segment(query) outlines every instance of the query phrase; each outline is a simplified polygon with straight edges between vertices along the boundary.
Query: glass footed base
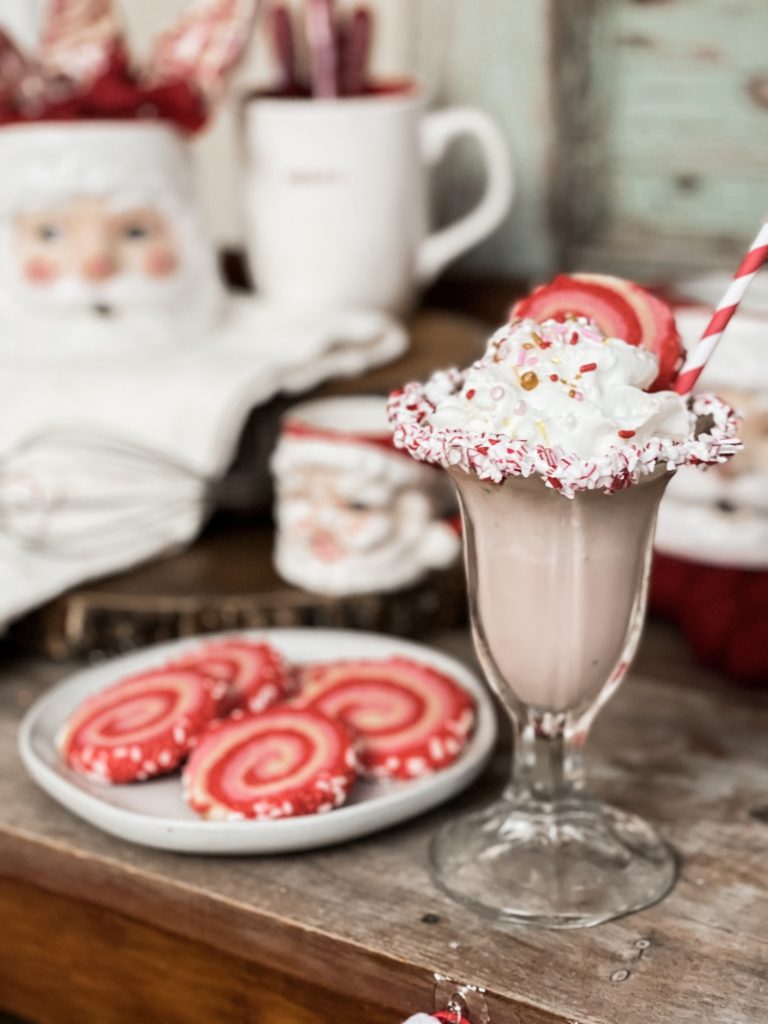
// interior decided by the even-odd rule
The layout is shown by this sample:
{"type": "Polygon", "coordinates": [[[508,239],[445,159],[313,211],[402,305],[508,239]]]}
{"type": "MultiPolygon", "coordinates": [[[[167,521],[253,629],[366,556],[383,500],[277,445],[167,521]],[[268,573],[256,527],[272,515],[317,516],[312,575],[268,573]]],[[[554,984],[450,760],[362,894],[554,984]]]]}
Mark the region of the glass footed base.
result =
{"type": "Polygon", "coordinates": [[[449,822],[433,839],[430,852],[432,876],[436,884],[451,897],[494,921],[551,928],[589,927],[652,905],[665,896],[675,882],[676,864],[673,852],[641,818],[589,799],[570,799],[552,803],[537,803],[528,798],[524,800],[504,799],[484,809],[449,822]]]}

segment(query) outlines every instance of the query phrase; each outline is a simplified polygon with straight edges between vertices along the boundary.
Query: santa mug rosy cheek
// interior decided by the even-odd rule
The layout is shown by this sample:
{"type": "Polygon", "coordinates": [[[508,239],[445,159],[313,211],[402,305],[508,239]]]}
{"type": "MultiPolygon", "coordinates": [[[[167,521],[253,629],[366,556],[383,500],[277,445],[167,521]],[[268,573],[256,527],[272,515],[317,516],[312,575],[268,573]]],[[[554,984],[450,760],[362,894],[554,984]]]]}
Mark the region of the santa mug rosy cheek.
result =
{"type": "Polygon", "coordinates": [[[151,206],[138,204],[115,210],[105,198],[75,198],[42,208],[32,213],[20,213],[14,220],[13,244],[22,277],[32,285],[44,286],[63,277],[69,276],[97,285],[123,273],[143,275],[152,278],[163,278],[173,273],[178,263],[175,237],[165,214],[151,206]]]}
{"type": "Polygon", "coordinates": [[[276,487],[276,525],[275,564],[280,575],[290,583],[314,592],[335,595],[390,591],[411,585],[432,570],[448,567],[459,554],[460,542],[454,528],[441,518],[439,491],[441,477],[430,468],[414,462],[393,448],[385,414],[385,399],[376,397],[340,397],[301,404],[288,412],[271,462],[276,487]]]}

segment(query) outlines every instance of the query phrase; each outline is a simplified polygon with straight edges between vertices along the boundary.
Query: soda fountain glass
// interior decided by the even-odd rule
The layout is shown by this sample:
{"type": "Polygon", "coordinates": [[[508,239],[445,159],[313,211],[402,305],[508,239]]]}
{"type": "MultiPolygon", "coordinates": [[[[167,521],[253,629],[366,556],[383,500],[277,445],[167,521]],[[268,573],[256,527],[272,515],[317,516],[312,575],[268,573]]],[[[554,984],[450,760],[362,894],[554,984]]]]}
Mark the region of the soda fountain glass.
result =
{"type": "Polygon", "coordinates": [[[623,678],[638,644],[645,612],[656,513],[670,474],[660,470],[636,484],[610,494],[588,489],[568,499],[536,477],[510,476],[497,485],[457,468],[450,471],[458,492],[464,527],[465,561],[474,644],[485,676],[512,720],[514,735],[513,773],[500,801],[450,822],[433,839],[430,855],[433,881],[455,899],[497,921],[568,929],[593,925],[651,905],[663,897],[675,882],[676,866],[672,851],[641,818],[596,800],[585,787],[583,753],[591,722],[623,678]]]}

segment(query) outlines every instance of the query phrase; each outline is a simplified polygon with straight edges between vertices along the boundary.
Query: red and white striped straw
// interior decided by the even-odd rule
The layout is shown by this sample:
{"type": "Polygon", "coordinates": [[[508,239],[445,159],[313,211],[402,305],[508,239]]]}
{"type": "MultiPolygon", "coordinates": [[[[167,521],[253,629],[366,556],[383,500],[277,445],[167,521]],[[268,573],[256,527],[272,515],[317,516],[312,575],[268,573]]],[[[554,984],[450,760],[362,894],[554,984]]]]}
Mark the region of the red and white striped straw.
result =
{"type": "Polygon", "coordinates": [[[705,330],[699,342],[689,353],[675,383],[674,390],[683,396],[691,391],[741,302],[753,279],[768,259],[768,220],[762,227],[741,263],[732,281],[705,330]]]}

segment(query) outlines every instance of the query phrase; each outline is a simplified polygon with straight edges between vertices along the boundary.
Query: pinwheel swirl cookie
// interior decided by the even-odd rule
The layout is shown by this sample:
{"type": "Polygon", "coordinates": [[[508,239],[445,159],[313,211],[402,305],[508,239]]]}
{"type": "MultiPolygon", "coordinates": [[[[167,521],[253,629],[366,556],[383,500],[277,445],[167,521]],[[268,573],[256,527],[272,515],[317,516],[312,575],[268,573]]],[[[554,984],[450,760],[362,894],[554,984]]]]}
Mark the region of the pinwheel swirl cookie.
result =
{"type": "Polygon", "coordinates": [[[204,674],[191,669],[167,668],[130,677],[88,698],[69,719],[59,740],[59,748],[66,762],[75,770],[107,783],[123,783],[143,780],[174,771],[188,754],[203,731],[214,718],[223,692],[222,685],[204,674]]]}
{"type": "Polygon", "coordinates": [[[257,713],[264,710],[289,694],[293,687],[293,679],[290,669],[279,651],[268,643],[229,638],[208,643],[184,656],[175,664],[194,669],[226,684],[223,690],[219,711],[222,716],[236,709],[257,713]]]}
{"type": "Polygon", "coordinates": [[[226,721],[215,723],[204,735],[184,769],[183,782],[186,801],[201,816],[211,819],[272,819],[330,811],[344,803],[357,776],[355,749],[350,734],[342,724],[314,711],[291,708],[274,708],[257,715],[236,714],[226,721]]]}
{"type": "Polygon", "coordinates": [[[583,316],[593,321],[606,337],[620,338],[630,345],[641,347],[653,353],[658,358],[658,373],[647,390],[656,391],[671,387],[683,361],[684,351],[672,311],[668,305],[634,282],[611,276],[594,274],[557,275],[553,281],[538,288],[515,304],[512,311],[514,318],[528,318],[541,322],[551,319],[566,322],[571,318],[583,316]]]}
{"type": "Polygon", "coordinates": [[[363,660],[311,666],[300,670],[298,705],[338,719],[350,728],[358,740],[363,772],[369,776],[408,779],[425,775],[451,764],[463,749],[474,725],[475,709],[473,698],[449,677],[428,666],[398,656],[385,660],[363,660]]]}
{"type": "Polygon", "coordinates": [[[183,769],[180,781],[185,801],[201,817],[213,820],[266,820],[328,812],[346,802],[358,777],[414,779],[447,767],[461,754],[475,722],[475,700],[454,680],[430,666],[399,657],[291,666],[270,644],[230,637],[191,648],[163,667],[128,677],[87,699],[70,717],[59,738],[60,754],[73,770],[104,783],[134,783],[183,769]]]}

